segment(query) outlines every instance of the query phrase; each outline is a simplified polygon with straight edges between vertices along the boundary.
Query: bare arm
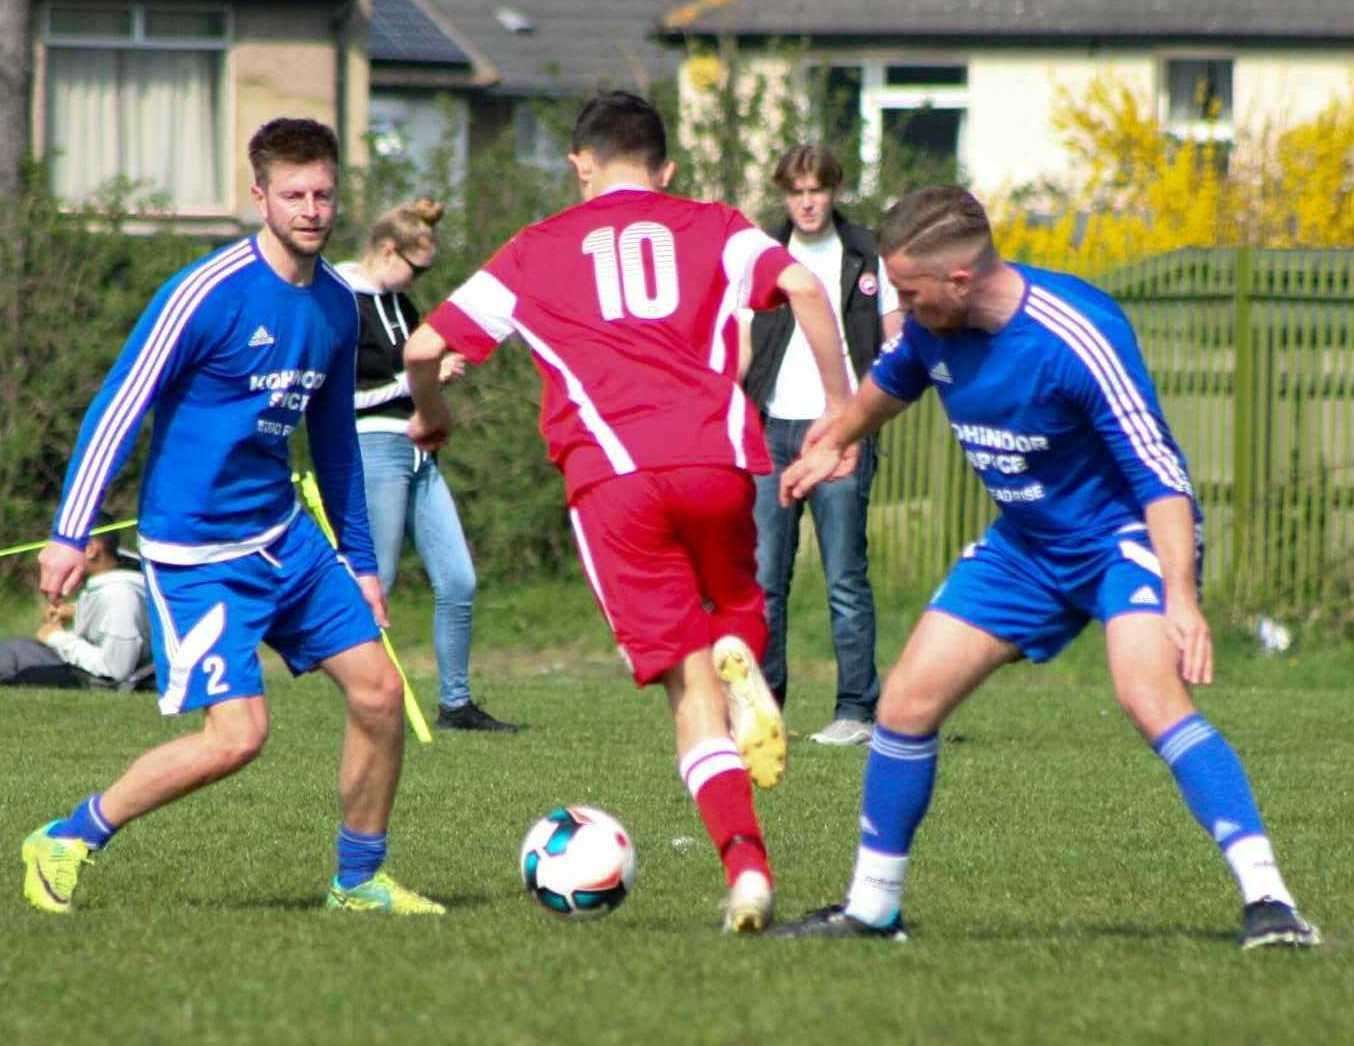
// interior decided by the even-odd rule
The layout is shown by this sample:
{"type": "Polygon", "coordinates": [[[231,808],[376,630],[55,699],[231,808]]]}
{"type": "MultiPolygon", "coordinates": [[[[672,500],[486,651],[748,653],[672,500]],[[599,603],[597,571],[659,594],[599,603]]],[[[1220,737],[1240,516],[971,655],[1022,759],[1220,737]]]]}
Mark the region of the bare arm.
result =
{"type": "Polygon", "coordinates": [[[416,412],[409,424],[408,432],[411,439],[422,449],[431,451],[445,443],[450,425],[450,413],[440,391],[439,373],[441,360],[448,347],[441,335],[425,322],[419,326],[405,343],[403,355],[410,396],[414,400],[416,412]]]}
{"type": "Polygon", "coordinates": [[[1182,495],[1159,498],[1146,505],[1145,514],[1151,543],[1161,566],[1166,605],[1164,615],[1168,635],[1180,650],[1180,673],[1185,682],[1192,684],[1211,684],[1213,673],[1213,654],[1211,636],[1207,622],[1198,604],[1195,565],[1194,517],[1191,499],[1182,495]]]}
{"type": "Polygon", "coordinates": [[[850,387],[841,337],[828,295],[818,278],[802,264],[795,263],[782,270],[777,282],[787,298],[796,321],[803,332],[816,360],[825,392],[829,414],[838,413],[844,408],[850,395],[850,387]]]}
{"type": "Polygon", "coordinates": [[[896,309],[884,314],[881,318],[882,341],[887,342],[896,337],[902,330],[904,319],[904,315],[901,309],[896,309]]]}
{"type": "Polygon", "coordinates": [[[841,462],[847,453],[859,440],[876,432],[889,420],[903,411],[909,404],[886,394],[868,374],[855,395],[847,403],[842,413],[829,421],[820,434],[812,443],[806,439],[801,456],[782,473],[780,496],[782,504],[788,505],[791,500],[807,496],[818,484],[839,474],[841,462]]]}

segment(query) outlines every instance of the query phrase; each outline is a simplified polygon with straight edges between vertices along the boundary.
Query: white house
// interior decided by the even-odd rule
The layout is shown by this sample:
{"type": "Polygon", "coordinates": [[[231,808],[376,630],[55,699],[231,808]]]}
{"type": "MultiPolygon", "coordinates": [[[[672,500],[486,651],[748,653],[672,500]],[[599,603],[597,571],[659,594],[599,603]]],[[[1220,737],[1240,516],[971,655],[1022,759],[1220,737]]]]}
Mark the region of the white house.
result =
{"type": "MultiPolygon", "coordinates": [[[[869,165],[887,137],[956,161],[965,178],[982,194],[1067,174],[1071,161],[1050,118],[1059,87],[1078,95],[1096,78],[1108,73],[1153,102],[1174,134],[1228,141],[1246,122],[1290,124],[1312,117],[1338,96],[1354,93],[1354,3],[1349,0],[1190,0],[1184,3],[1161,0],[842,0],[812,4],[797,0],[699,0],[671,8],[662,23],[668,40],[697,45],[736,40],[742,69],[792,89],[806,66],[826,66],[833,95],[854,101],[862,121],[862,159],[869,165]],[[786,69],[777,41],[793,46],[801,68],[786,69]]],[[[684,106],[698,108],[711,70],[688,58],[681,79],[684,106]]]]}

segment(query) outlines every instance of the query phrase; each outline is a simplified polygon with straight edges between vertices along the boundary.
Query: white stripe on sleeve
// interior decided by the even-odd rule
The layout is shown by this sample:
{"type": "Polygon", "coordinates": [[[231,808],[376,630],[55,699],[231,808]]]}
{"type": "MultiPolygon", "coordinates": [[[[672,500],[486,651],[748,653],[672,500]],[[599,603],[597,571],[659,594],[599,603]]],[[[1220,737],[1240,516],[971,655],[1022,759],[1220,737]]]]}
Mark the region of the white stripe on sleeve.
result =
{"type": "Polygon", "coordinates": [[[725,244],[721,259],[726,279],[735,292],[734,309],[747,307],[751,295],[753,271],[758,260],[764,252],[777,246],[777,242],[762,230],[748,227],[739,231],[729,238],[725,244]]]}
{"type": "Polygon", "coordinates": [[[517,300],[516,295],[494,275],[484,270],[479,270],[454,291],[448,300],[459,308],[498,343],[507,337],[514,329],[513,314],[517,300]]]}
{"type": "Polygon", "coordinates": [[[129,373],[101,416],[72,483],[71,491],[58,520],[57,531],[63,535],[73,537],[83,534],[97,508],[98,496],[106,484],[113,459],[129,429],[144,412],[159,376],[192,314],[215,286],[255,260],[250,242],[246,239],[186,278],[170,295],[161,310],[129,373]]]}
{"type": "Polygon", "coordinates": [[[1138,388],[1119,357],[1099,330],[1079,312],[1039,287],[1031,287],[1026,307],[1029,314],[1063,341],[1086,364],[1138,458],[1154,473],[1164,486],[1188,495],[1193,492],[1182,462],[1167,445],[1138,388]]]}

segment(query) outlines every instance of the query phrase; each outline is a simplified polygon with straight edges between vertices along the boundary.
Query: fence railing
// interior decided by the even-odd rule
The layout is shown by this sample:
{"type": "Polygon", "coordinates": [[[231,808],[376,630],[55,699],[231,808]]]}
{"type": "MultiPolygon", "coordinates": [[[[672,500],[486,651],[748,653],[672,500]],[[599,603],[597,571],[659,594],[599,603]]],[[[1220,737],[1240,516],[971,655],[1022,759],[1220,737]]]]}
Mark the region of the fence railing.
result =
{"type": "MultiPolygon", "coordinates": [[[[1208,553],[1204,584],[1212,599],[1291,612],[1309,610],[1348,595],[1354,575],[1354,250],[1291,251],[1244,249],[1179,250],[1095,278],[1128,310],[1156,382],[1166,417],[1187,455],[1204,514],[1208,553]]],[[[883,432],[881,462],[872,501],[871,540],[876,575],[883,583],[927,584],[940,579],[964,544],[977,537],[996,510],[967,466],[934,395],[929,394],[883,432]]]]}

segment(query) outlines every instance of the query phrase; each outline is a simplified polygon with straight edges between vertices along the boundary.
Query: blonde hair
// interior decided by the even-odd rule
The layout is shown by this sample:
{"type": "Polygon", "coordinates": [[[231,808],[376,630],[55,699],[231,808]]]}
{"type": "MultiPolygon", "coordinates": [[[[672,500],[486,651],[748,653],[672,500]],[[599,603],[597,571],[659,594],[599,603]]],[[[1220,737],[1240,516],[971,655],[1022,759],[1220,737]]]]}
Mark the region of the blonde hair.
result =
{"type": "Polygon", "coordinates": [[[374,250],[384,241],[392,241],[398,251],[414,251],[426,242],[435,240],[435,227],[444,213],[444,205],[427,197],[422,197],[410,202],[400,204],[381,215],[372,225],[367,238],[367,250],[374,250]]]}
{"type": "Polygon", "coordinates": [[[912,257],[924,258],[946,251],[960,248],[973,251],[975,268],[984,268],[997,260],[990,224],[984,208],[973,195],[959,186],[946,185],[925,187],[906,194],[884,214],[878,232],[878,247],[881,257],[900,251],[912,257]]]}

